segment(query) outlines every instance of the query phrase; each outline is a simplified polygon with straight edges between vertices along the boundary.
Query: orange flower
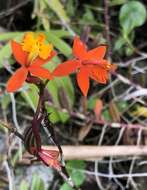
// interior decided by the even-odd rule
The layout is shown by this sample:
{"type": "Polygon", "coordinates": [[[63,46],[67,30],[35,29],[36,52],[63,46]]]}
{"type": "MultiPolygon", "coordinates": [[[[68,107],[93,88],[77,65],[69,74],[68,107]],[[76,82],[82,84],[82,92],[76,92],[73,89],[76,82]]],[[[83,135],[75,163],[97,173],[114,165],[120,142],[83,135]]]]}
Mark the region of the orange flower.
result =
{"type": "Polygon", "coordinates": [[[38,153],[38,156],[41,161],[43,161],[44,164],[48,166],[52,167],[58,170],[61,170],[61,166],[59,160],[58,162],[59,152],[55,150],[49,150],[42,148],[41,149],[38,153]]]}
{"type": "Polygon", "coordinates": [[[42,65],[43,65],[51,59],[56,54],[53,50],[52,44],[45,44],[45,38],[44,34],[40,34],[36,37],[34,37],[34,35],[31,31],[24,36],[22,43],[18,43],[12,40],[11,43],[12,52],[16,60],[21,66],[13,75],[8,81],[7,84],[6,88],[8,92],[13,92],[19,89],[23,84],[27,78],[28,73],[33,74],[31,75],[47,79],[52,79],[52,75],[51,75],[50,71],[42,67],[42,65]]]}
{"type": "Polygon", "coordinates": [[[87,48],[85,44],[76,36],[74,39],[73,48],[73,53],[75,57],[75,59],[71,60],[69,60],[61,64],[53,71],[53,75],[56,76],[62,76],[67,75],[77,70],[77,82],[79,87],[84,95],[86,97],[89,89],[89,78],[91,78],[98,82],[99,83],[105,84],[106,83],[108,79],[108,75],[109,71],[112,71],[116,69],[116,66],[111,64],[105,59],[104,58],[106,51],[106,46],[103,45],[89,51],[87,51],[87,48]]]}

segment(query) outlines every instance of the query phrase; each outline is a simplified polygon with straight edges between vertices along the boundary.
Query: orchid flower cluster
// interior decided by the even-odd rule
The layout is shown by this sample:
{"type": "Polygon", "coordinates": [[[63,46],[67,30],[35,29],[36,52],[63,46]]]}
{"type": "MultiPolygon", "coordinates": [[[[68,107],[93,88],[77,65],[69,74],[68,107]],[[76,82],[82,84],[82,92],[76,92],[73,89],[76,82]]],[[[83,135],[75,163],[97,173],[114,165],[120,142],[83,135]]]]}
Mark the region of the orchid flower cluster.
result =
{"type": "Polygon", "coordinates": [[[46,113],[44,104],[46,100],[44,94],[45,90],[45,86],[50,80],[54,80],[55,77],[59,77],[66,76],[72,73],[76,73],[76,78],[78,86],[82,93],[85,97],[87,96],[90,84],[90,79],[92,79],[99,83],[104,84],[108,81],[109,72],[114,72],[116,68],[115,64],[110,64],[104,57],[106,53],[107,46],[102,45],[91,50],[87,50],[86,44],[82,42],[78,36],[74,36],[73,47],[73,59],[68,60],[58,65],[52,72],[45,68],[43,66],[54,57],[57,53],[53,49],[53,45],[50,43],[46,43],[46,39],[43,33],[36,34],[32,32],[27,32],[24,36],[21,42],[19,43],[13,40],[11,42],[11,46],[13,55],[15,59],[20,66],[14,73],[10,78],[7,83],[6,88],[8,92],[15,92],[23,86],[25,82],[29,82],[35,84],[39,89],[39,95],[40,97],[37,109],[32,122],[32,126],[25,132],[24,137],[24,143],[29,153],[36,156],[40,160],[46,165],[54,168],[57,170],[62,170],[62,165],[59,159],[59,154],[62,151],[52,150],[48,150],[42,147],[39,131],[40,124],[44,123],[45,127],[50,125],[49,121],[47,121],[43,114],[46,113]],[[30,142],[30,139],[34,139],[30,142]],[[46,79],[45,81],[41,79],[46,79]]]}

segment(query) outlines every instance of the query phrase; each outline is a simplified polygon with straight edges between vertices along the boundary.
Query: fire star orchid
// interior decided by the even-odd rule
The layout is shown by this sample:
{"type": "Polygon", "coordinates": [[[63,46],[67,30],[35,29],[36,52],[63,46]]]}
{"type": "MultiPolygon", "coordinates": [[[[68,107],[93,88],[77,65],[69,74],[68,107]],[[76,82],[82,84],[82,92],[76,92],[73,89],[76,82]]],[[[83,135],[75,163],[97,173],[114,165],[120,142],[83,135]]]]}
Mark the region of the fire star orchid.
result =
{"type": "Polygon", "coordinates": [[[114,71],[116,68],[116,66],[111,64],[105,59],[104,58],[106,51],[106,46],[104,45],[98,47],[94,49],[88,51],[86,46],[77,36],[74,38],[73,49],[73,54],[75,57],[75,59],[66,61],[58,66],[57,67],[53,72],[53,76],[64,76],[70,74],[75,71],[77,71],[77,82],[79,87],[84,95],[86,97],[89,89],[89,78],[93,79],[99,83],[106,84],[106,83],[108,79],[108,75],[110,71],[114,71]]]}
{"type": "Polygon", "coordinates": [[[21,66],[12,76],[12,77],[8,80],[6,88],[8,92],[14,92],[20,88],[23,84],[27,78],[28,74],[38,77],[51,80],[53,78],[49,70],[46,69],[41,66],[43,65],[51,59],[56,54],[53,50],[53,48],[52,44],[46,44],[45,41],[45,37],[42,33],[35,36],[33,32],[28,32],[24,37],[22,42],[21,43],[17,43],[17,42],[12,40],[11,42],[11,46],[13,55],[16,60],[21,66]]]}

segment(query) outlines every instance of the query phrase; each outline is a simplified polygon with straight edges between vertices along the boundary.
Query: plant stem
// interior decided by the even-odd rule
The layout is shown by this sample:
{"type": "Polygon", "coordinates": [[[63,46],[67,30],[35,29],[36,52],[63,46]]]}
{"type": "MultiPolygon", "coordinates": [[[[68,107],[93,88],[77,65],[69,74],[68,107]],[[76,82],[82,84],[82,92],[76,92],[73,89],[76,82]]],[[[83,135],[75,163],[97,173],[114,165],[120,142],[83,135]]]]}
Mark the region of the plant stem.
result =
{"type": "Polygon", "coordinates": [[[16,128],[12,127],[10,124],[7,124],[1,120],[0,119],[0,124],[4,127],[8,129],[11,133],[13,133],[23,141],[24,141],[24,137],[18,132],[16,128]]]}
{"type": "Polygon", "coordinates": [[[39,85],[36,84],[39,89],[39,98],[37,108],[32,121],[32,128],[34,135],[34,136],[36,140],[37,149],[40,150],[41,148],[41,138],[39,132],[39,126],[42,120],[41,117],[42,117],[41,115],[39,119],[39,115],[41,111],[45,105],[44,106],[45,98],[45,88],[48,82],[48,80],[46,80],[44,84],[42,81],[41,81],[39,85]]]}

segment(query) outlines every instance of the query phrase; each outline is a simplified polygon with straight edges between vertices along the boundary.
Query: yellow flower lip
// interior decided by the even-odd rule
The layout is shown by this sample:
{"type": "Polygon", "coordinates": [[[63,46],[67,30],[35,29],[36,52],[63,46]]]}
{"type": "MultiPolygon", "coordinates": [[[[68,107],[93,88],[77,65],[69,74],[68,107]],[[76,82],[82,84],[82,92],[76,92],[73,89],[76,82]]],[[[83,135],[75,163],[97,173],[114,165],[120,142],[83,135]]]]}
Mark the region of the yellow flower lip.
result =
{"type": "Polygon", "coordinates": [[[106,68],[109,69],[111,68],[111,64],[109,63],[107,63],[106,68]]]}
{"type": "Polygon", "coordinates": [[[39,33],[39,34],[35,36],[33,32],[29,32],[27,33],[26,33],[21,44],[23,51],[25,51],[29,53],[28,57],[28,61],[30,62],[34,59],[39,56],[41,58],[45,60],[49,57],[53,49],[53,45],[49,43],[47,45],[45,42],[45,35],[43,33],[39,33]]]}

